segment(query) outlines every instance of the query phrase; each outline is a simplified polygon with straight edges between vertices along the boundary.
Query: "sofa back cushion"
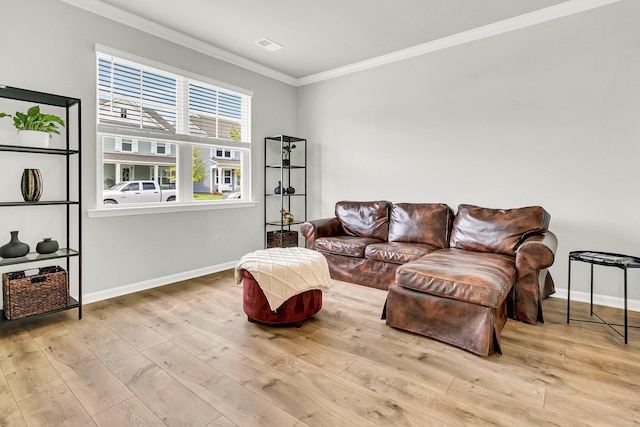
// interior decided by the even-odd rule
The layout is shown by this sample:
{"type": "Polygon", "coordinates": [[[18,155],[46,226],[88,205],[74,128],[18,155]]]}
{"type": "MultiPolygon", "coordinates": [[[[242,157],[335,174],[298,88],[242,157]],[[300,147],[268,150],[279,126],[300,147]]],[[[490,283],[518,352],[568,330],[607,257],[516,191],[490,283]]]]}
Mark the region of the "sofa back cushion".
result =
{"type": "Polygon", "coordinates": [[[389,226],[389,242],[421,243],[431,245],[440,248],[445,248],[449,246],[449,241],[453,219],[453,213],[450,207],[445,204],[427,203],[401,203],[393,205],[391,210],[391,214],[389,226]]]}
{"type": "Polygon", "coordinates": [[[499,253],[514,256],[519,243],[525,238],[532,234],[541,233],[547,230],[549,224],[550,216],[542,207],[536,206],[511,209],[491,209],[468,205],[460,205],[454,220],[450,243],[450,247],[482,252],[499,253]]]}
{"type": "Polygon", "coordinates": [[[346,233],[353,236],[373,238],[387,241],[388,233],[388,223],[390,203],[385,201],[364,202],[340,201],[335,205],[335,215],[342,225],[346,233]]]}

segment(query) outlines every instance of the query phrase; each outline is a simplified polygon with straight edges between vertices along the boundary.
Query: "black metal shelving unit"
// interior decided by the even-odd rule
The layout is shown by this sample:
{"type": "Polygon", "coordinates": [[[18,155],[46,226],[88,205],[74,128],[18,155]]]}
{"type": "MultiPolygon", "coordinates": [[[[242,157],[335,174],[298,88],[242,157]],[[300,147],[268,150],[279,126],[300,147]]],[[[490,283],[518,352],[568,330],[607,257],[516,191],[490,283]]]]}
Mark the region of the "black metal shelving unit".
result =
{"type": "Polygon", "coordinates": [[[291,231],[291,227],[299,225],[305,222],[307,217],[307,139],[284,135],[265,137],[264,150],[265,167],[264,172],[264,208],[265,230],[265,247],[267,247],[267,233],[271,230],[279,230],[281,234],[286,231],[291,231]],[[286,225],[281,216],[277,219],[270,210],[278,201],[280,210],[284,209],[294,215],[295,220],[286,225]],[[284,164],[282,154],[285,147],[295,145],[297,152],[304,154],[291,155],[290,164],[284,164]],[[295,194],[286,194],[285,189],[291,185],[294,180],[303,184],[302,192],[298,187],[295,194]],[[277,184],[273,177],[278,174],[282,188],[280,194],[274,194],[274,188],[277,184]],[[291,201],[300,197],[302,207],[293,205],[291,201]],[[296,174],[302,175],[296,178],[296,174]]]}
{"type": "Polygon", "coordinates": [[[5,266],[23,264],[56,259],[65,260],[68,280],[72,283],[72,279],[77,275],[78,296],[69,295],[67,306],[62,308],[15,320],[7,320],[0,309],[0,323],[15,322],[25,319],[37,317],[56,312],[78,308],[78,318],[82,319],[82,203],[81,190],[82,186],[81,135],[81,99],[69,97],[0,85],[0,100],[8,99],[41,105],[46,105],[65,108],[66,135],[65,148],[40,148],[0,144],[0,152],[8,152],[39,155],[47,155],[62,156],[65,161],[65,192],[66,196],[65,200],[41,201],[36,202],[8,201],[0,202],[0,208],[30,208],[38,206],[61,206],[65,208],[66,232],[66,245],[55,253],[47,254],[40,254],[32,252],[23,257],[15,258],[0,259],[0,266],[5,266]],[[71,130],[69,125],[73,120],[77,120],[77,142],[72,146],[71,130]],[[71,158],[77,156],[77,167],[72,177],[71,164],[71,158]],[[71,223],[71,209],[77,209],[77,217],[75,225],[71,223]],[[77,198],[72,200],[72,178],[78,184],[74,189],[77,193],[77,198]],[[77,258],[77,273],[72,268],[71,258],[77,258]],[[71,238],[77,239],[77,248],[71,249],[71,238]]]}

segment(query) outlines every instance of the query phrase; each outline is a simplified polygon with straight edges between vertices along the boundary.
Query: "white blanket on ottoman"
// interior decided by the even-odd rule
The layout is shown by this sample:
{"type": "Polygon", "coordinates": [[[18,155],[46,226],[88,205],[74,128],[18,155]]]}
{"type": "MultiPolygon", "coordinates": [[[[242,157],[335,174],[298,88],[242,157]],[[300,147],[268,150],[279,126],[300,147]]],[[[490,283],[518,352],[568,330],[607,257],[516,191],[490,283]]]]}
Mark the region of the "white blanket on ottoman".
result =
{"type": "Polygon", "coordinates": [[[290,248],[273,248],[255,251],[245,255],[240,259],[235,268],[235,279],[237,284],[242,283],[242,269],[250,272],[258,283],[266,297],[271,309],[274,311],[287,300],[294,296],[309,290],[318,289],[326,292],[331,286],[331,280],[327,262],[323,255],[315,251],[304,248],[294,247],[290,248]]]}

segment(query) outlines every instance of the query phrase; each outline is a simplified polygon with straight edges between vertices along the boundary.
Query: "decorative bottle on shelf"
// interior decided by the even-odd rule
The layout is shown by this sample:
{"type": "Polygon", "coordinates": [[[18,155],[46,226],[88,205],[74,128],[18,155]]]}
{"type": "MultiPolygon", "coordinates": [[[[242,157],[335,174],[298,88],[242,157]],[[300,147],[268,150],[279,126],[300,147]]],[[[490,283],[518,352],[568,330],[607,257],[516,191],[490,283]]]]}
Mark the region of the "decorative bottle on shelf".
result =
{"type": "Polygon", "coordinates": [[[58,242],[49,237],[45,238],[44,239],[36,244],[36,252],[40,254],[47,254],[56,252],[59,248],[58,242]]]}
{"type": "Polygon", "coordinates": [[[24,256],[28,254],[30,250],[29,245],[18,240],[18,231],[11,231],[10,233],[11,237],[10,241],[6,244],[0,247],[0,257],[5,258],[16,258],[24,256]]]}
{"type": "Polygon", "coordinates": [[[40,199],[42,191],[42,178],[39,169],[24,169],[22,176],[21,185],[21,191],[25,202],[36,202],[40,199]]]}
{"type": "Polygon", "coordinates": [[[290,186],[286,189],[286,194],[295,194],[295,188],[290,186]]]}
{"type": "Polygon", "coordinates": [[[278,181],[278,185],[274,190],[274,194],[281,194],[282,192],[282,186],[281,181],[278,181]]]}

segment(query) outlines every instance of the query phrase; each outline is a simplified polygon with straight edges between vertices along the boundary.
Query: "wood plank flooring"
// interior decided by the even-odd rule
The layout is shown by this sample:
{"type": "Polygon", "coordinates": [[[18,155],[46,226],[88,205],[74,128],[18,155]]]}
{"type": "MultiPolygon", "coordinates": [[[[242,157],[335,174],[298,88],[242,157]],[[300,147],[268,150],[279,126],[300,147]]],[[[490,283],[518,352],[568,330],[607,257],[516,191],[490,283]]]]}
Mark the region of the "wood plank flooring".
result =
{"type": "MultiPolygon", "coordinates": [[[[640,423],[640,329],[630,329],[629,345],[606,326],[577,322],[566,325],[566,301],[552,298],[543,301],[546,323],[533,326],[509,320],[501,336],[504,354],[482,358],[443,343],[387,327],[380,318],[386,292],[337,281],[324,295],[323,310],[300,327],[272,327],[248,322],[242,310],[242,288],[233,282],[233,271],[219,273],[85,306],[83,320],[77,320],[76,310],[0,326],[0,426],[76,425],[81,426],[364,426],[557,425],[626,426],[640,423]]],[[[622,322],[621,310],[602,307],[597,312],[610,321],[622,322]]],[[[588,318],[588,305],[572,302],[572,317],[588,318]]],[[[640,313],[630,313],[630,323],[640,325],[640,313]]]]}

